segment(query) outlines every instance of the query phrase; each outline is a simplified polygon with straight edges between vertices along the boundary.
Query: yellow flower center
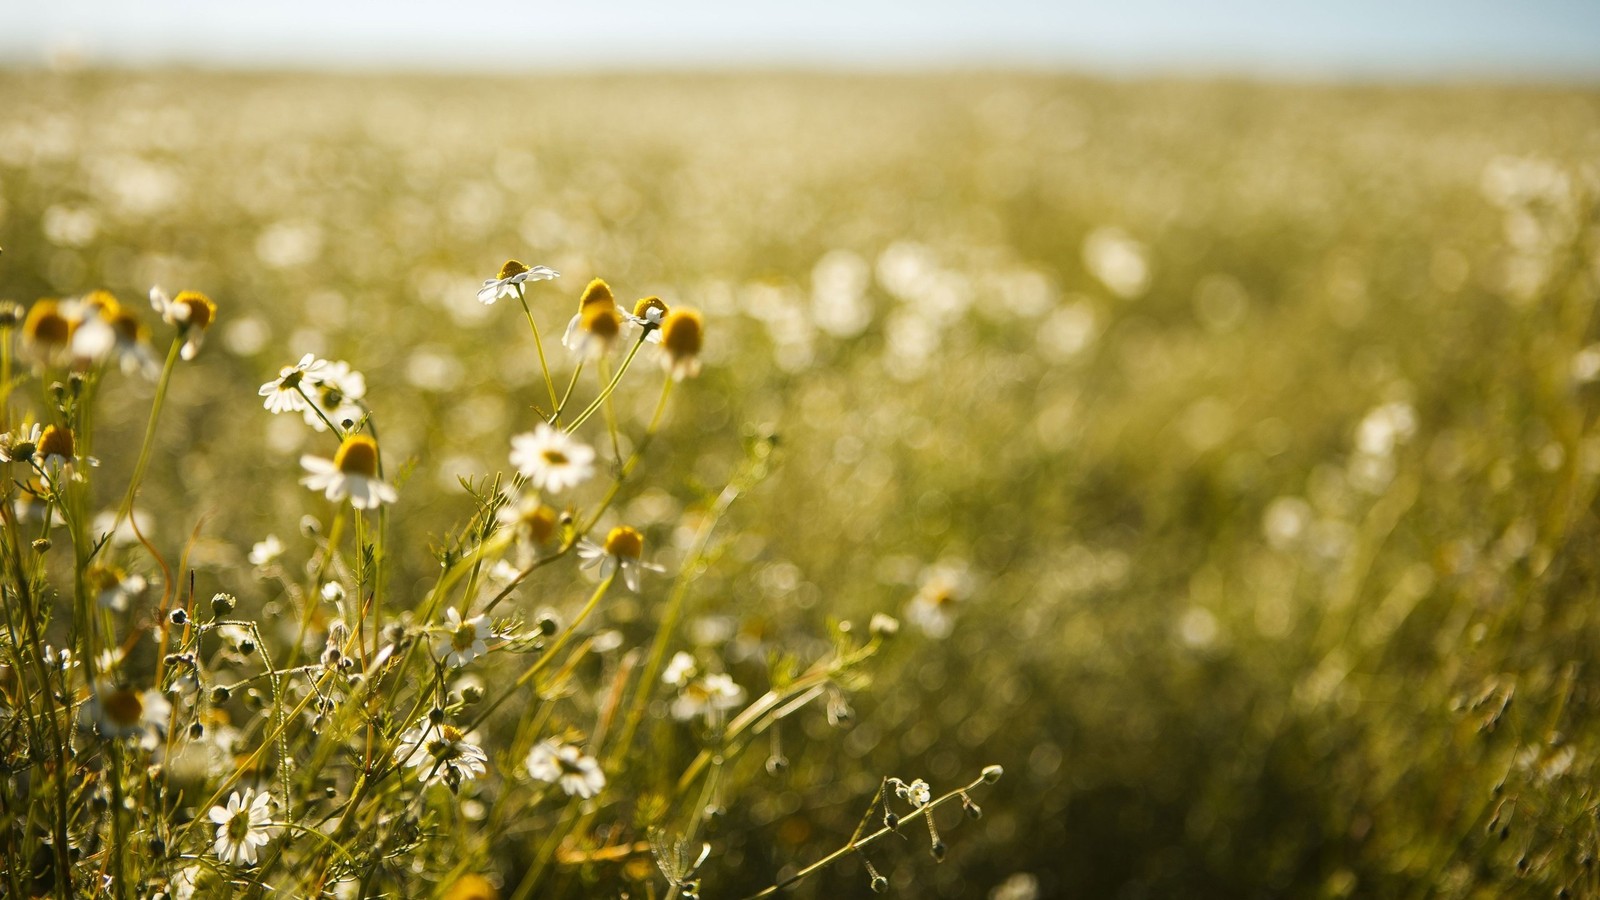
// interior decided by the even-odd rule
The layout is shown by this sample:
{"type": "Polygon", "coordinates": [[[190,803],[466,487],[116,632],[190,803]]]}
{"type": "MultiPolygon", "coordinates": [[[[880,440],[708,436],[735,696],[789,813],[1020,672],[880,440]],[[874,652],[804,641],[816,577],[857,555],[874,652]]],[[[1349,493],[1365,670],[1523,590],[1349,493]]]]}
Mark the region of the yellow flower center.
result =
{"type": "Polygon", "coordinates": [[[376,442],[370,436],[357,434],[346,437],[335,456],[334,462],[339,471],[351,475],[358,475],[370,478],[377,477],[378,450],[376,442]]]}
{"type": "Polygon", "coordinates": [[[692,309],[680,308],[669,313],[662,324],[662,343],[669,355],[676,360],[698,356],[702,348],[703,332],[702,318],[698,312],[692,309]]]}
{"type": "MultiPolygon", "coordinates": [[[[541,504],[532,510],[523,514],[519,521],[520,527],[524,529],[533,542],[542,544],[548,541],[553,534],[556,522],[556,512],[547,506],[541,504]]],[[[545,459],[550,459],[548,450],[545,459]]]]}
{"type": "Polygon", "coordinates": [[[209,326],[215,317],[216,307],[214,303],[202,293],[193,291],[182,291],[172,302],[177,305],[186,307],[188,311],[187,324],[203,330],[209,326]]]}
{"type": "Polygon", "coordinates": [[[620,333],[621,319],[614,306],[593,304],[586,307],[581,320],[581,326],[584,331],[595,337],[605,340],[613,339],[620,333]]]}
{"type": "Polygon", "coordinates": [[[109,315],[108,322],[124,343],[140,343],[147,337],[147,329],[132,312],[120,307],[109,315]]]}
{"type": "Polygon", "coordinates": [[[33,343],[49,346],[62,346],[68,343],[74,325],[60,313],[59,304],[52,300],[40,300],[30,310],[23,326],[24,339],[33,343]]]}
{"type": "Polygon", "coordinates": [[[102,289],[91,292],[84,299],[85,305],[91,310],[99,314],[109,321],[122,311],[120,304],[110,292],[102,289]]]}
{"type": "Polygon", "coordinates": [[[464,876],[453,885],[445,895],[445,900],[498,900],[498,894],[493,885],[480,875],[470,874],[464,876]]]}
{"type": "Polygon", "coordinates": [[[580,311],[586,310],[595,305],[601,305],[607,308],[612,308],[615,304],[613,293],[609,287],[602,279],[596,278],[587,285],[580,299],[580,311]]]}
{"type": "Polygon", "coordinates": [[[472,622],[463,622],[454,632],[451,639],[452,648],[457,651],[463,651],[472,647],[477,638],[477,628],[472,622]]]}
{"type": "Polygon", "coordinates": [[[651,296],[639,300],[636,304],[633,313],[637,318],[648,319],[650,310],[658,310],[661,316],[665,316],[669,310],[667,306],[659,297],[651,296]]]}
{"type": "Polygon", "coordinates": [[[119,688],[101,696],[101,708],[107,721],[120,728],[130,728],[138,724],[143,712],[143,700],[137,692],[124,688],[119,688]]]}
{"type": "Polygon", "coordinates": [[[639,531],[629,526],[619,526],[614,528],[608,533],[604,546],[605,552],[618,557],[630,557],[636,559],[642,557],[643,537],[639,531]]]}
{"type": "Polygon", "coordinates": [[[57,456],[69,459],[75,455],[75,445],[73,435],[69,430],[52,425],[45,428],[38,444],[38,452],[45,457],[57,456]]]}
{"type": "Polygon", "coordinates": [[[231,840],[236,844],[242,843],[250,833],[251,823],[248,806],[234,813],[227,826],[227,833],[231,840]]]}
{"type": "Polygon", "coordinates": [[[564,453],[557,449],[551,448],[542,451],[541,456],[544,461],[553,466],[563,466],[569,464],[569,457],[564,453]]]}
{"type": "Polygon", "coordinates": [[[529,267],[514,259],[506,261],[499,271],[498,279],[504,280],[529,271],[529,267]]]}

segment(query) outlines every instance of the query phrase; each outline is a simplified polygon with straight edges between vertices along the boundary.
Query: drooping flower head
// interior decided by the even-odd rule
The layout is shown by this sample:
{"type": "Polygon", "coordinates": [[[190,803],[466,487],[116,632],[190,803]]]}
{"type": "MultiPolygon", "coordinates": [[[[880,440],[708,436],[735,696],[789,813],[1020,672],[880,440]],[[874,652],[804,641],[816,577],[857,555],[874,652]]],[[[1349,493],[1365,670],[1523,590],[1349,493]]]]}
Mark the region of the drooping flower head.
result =
{"type": "Polygon", "coordinates": [[[176,326],[185,340],[181,353],[182,359],[191,360],[198,354],[206,331],[215,320],[217,308],[214,302],[204,294],[196,291],[182,291],[175,297],[168,297],[160,287],[152,287],[150,294],[152,306],[165,322],[176,326]]]}
{"type": "Polygon", "coordinates": [[[485,280],[477,295],[478,301],[487,305],[492,304],[502,297],[522,289],[522,285],[529,281],[549,280],[559,277],[559,273],[548,267],[540,265],[530,268],[515,259],[507,261],[501,268],[497,277],[485,280]]]}
{"type": "Polygon", "coordinates": [[[668,306],[658,296],[648,296],[637,301],[632,313],[627,316],[628,322],[645,330],[645,339],[650,342],[659,344],[662,340],[661,326],[669,311],[668,306]]]}
{"type": "Polygon", "coordinates": [[[662,323],[661,332],[665,366],[675,380],[698,375],[701,367],[700,356],[703,340],[703,319],[696,310],[680,307],[669,312],[662,323]]]}
{"type": "Polygon", "coordinates": [[[511,499],[497,511],[496,518],[499,523],[513,530],[518,546],[524,557],[530,557],[554,535],[559,516],[554,509],[542,502],[538,496],[529,494],[517,499],[511,499]]]}
{"type": "Polygon", "coordinates": [[[562,339],[562,344],[580,356],[592,355],[597,351],[609,348],[610,344],[603,335],[610,329],[609,341],[613,341],[620,330],[625,312],[618,307],[613,292],[607,283],[596,277],[588,284],[580,297],[578,312],[570,319],[562,339]],[[597,338],[594,333],[597,329],[601,337],[597,338]]]}
{"type": "Polygon", "coordinates": [[[332,461],[311,455],[302,456],[301,464],[310,473],[301,479],[302,484],[315,490],[321,490],[329,500],[338,501],[348,496],[356,509],[373,509],[383,503],[395,503],[399,497],[393,486],[378,477],[378,445],[371,437],[363,434],[346,436],[332,461]]]}
{"type": "Polygon", "coordinates": [[[24,355],[38,367],[63,365],[70,361],[71,338],[77,324],[68,314],[59,301],[52,299],[40,299],[30,308],[22,326],[22,347],[24,355]]]}
{"type": "Polygon", "coordinates": [[[609,578],[620,569],[628,589],[638,592],[640,585],[640,571],[644,569],[659,572],[663,571],[662,567],[642,561],[644,537],[640,532],[630,526],[623,525],[612,528],[608,534],[603,545],[596,545],[586,540],[579,543],[578,552],[585,568],[599,565],[601,578],[609,578]]]}

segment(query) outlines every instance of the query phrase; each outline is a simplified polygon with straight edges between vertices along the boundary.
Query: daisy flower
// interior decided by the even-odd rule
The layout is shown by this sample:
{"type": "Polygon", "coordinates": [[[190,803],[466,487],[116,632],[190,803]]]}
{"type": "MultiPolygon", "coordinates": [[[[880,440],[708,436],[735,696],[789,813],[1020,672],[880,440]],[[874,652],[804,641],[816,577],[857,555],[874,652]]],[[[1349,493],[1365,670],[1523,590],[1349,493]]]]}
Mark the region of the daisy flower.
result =
{"type": "Polygon", "coordinates": [[[436,646],[436,651],[450,667],[460,668],[488,652],[485,638],[492,633],[487,615],[480,615],[464,620],[456,608],[452,607],[447,610],[445,628],[446,634],[441,637],[436,646]]]}
{"type": "Polygon", "coordinates": [[[99,605],[103,608],[118,612],[126,611],[129,600],[143,594],[147,586],[146,580],[142,576],[128,574],[117,567],[96,564],[90,566],[86,573],[86,579],[90,590],[95,593],[99,605]]]}
{"type": "Polygon", "coordinates": [[[645,340],[658,344],[662,342],[661,326],[669,311],[668,307],[659,297],[651,296],[640,299],[636,304],[632,313],[625,314],[624,319],[630,325],[645,329],[645,340]]]}
{"type": "Polygon", "coordinates": [[[662,567],[642,561],[643,535],[631,526],[619,526],[610,530],[603,546],[584,540],[578,545],[578,553],[584,560],[583,567],[588,568],[599,565],[601,578],[610,578],[619,568],[629,589],[638,592],[640,582],[640,569],[647,569],[657,572],[665,571],[662,567]]]}
{"type": "Polygon", "coordinates": [[[938,639],[947,638],[953,629],[955,607],[965,596],[969,589],[969,579],[961,568],[942,564],[930,570],[918,592],[905,608],[905,615],[908,620],[919,627],[928,637],[938,639]]]}
{"type": "Polygon", "coordinates": [[[595,278],[587,285],[581,297],[578,311],[569,321],[562,339],[562,345],[581,355],[586,341],[581,330],[586,315],[604,310],[616,314],[615,322],[619,329],[625,313],[616,302],[614,295],[608,284],[601,279],[595,278]]]}
{"type": "Polygon", "coordinates": [[[895,785],[895,792],[901,799],[905,800],[915,807],[920,808],[926,806],[931,800],[931,789],[927,782],[919,778],[908,784],[902,782],[895,785]]]}
{"type": "Polygon", "coordinates": [[[156,690],[139,691],[129,688],[116,686],[106,681],[96,683],[87,707],[89,718],[101,734],[109,738],[121,738],[165,732],[172,705],[156,690]]]}
{"type": "MultiPolygon", "coordinates": [[[[36,447],[35,455],[41,465],[56,477],[64,473],[68,475],[74,475],[74,464],[81,459],[75,455],[75,440],[71,430],[50,424],[43,429],[36,447]]],[[[83,458],[82,461],[92,466],[98,464],[94,458],[83,458]]]]}
{"type": "Polygon", "coordinates": [[[444,783],[454,791],[464,781],[486,773],[487,756],[471,737],[452,725],[434,722],[425,718],[401,735],[393,753],[397,764],[416,768],[419,779],[426,785],[444,783]]]}
{"type": "Polygon", "coordinates": [[[662,681],[675,687],[681,688],[687,685],[697,672],[697,667],[694,657],[686,652],[678,651],[671,659],[662,676],[662,681]]]}
{"type": "Polygon", "coordinates": [[[194,291],[182,291],[175,297],[170,297],[159,287],[151,287],[150,296],[152,306],[165,322],[177,326],[180,334],[186,338],[180,354],[184,360],[193,360],[200,349],[206,330],[215,320],[217,308],[213,301],[201,293],[194,291]]]}
{"type": "Polygon", "coordinates": [[[605,787],[606,779],[597,761],[591,757],[584,755],[574,746],[564,744],[554,739],[547,739],[534,747],[524,763],[530,776],[541,781],[558,784],[568,795],[588,799],[598,794],[605,787]]]}
{"type": "Polygon", "coordinates": [[[517,435],[512,438],[511,464],[537,489],[557,493],[566,488],[575,486],[593,476],[595,454],[592,448],[579,442],[569,434],[552,427],[546,423],[540,423],[533,432],[517,435]]]}
{"type": "Polygon", "coordinates": [[[496,513],[497,522],[513,530],[519,550],[524,558],[530,558],[538,553],[538,548],[548,542],[554,534],[559,519],[556,511],[542,502],[537,496],[529,494],[517,499],[509,499],[496,513]]]}
{"type": "Polygon", "coordinates": [[[0,434],[0,462],[27,462],[33,459],[42,435],[42,426],[37,423],[22,423],[17,429],[0,434]]]}
{"type": "Polygon", "coordinates": [[[382,503],[393,503],[397,501],[397,493],[391,485],[377,477],[378,449],[376,442],[369,436],[357,434],[345,437],[333,461],[310,455],[301,456],[301,464],[310,473],[301,479],[302,484],[315,490],[321,490],[329,500],[338,501],[348,496],[356,509],[374,509],[382,503]]]}
{"type": "Polygon", "coordinates": [[[486,279],[477,293],[478,302],[488,305],[509,294],[522,290],[525,282],[532,281],[549,280],[559,277],[559,273],[548,267],[540,265],[530,268],[516,260],[508,260],[502,267],[497,278],[486,279]]]}
{"type": "Polygon", "coordinates": [[[313,379],[329,364],[325,361],[317,359],[314,354],[307,353],[297,363],[280,369],[279,377],[262,385],[257,394],[264,398],[264,406],[270,412],[275,413],[306,410],[307,405],[305,397],[301,392],[303,383],[313,379]]]}
{"type": "Polygon", "coordinates": [[[247,788],[243,793],[233,792],[225,805],[212,806],[207,816],[217,827],[214,851],[221,862],[234,865],[253,865],[257,862],[258,848],[265,846],[271,839],[271,807],[273,800],[269,792],[258,792],[247,788]]]}
{"type": "Polygon", "coordinates": [[[323,418],[347,428],[360,420],[365,411],[357,401],[365,397],[366,383],[362,373],[353,369],[344,361],[329,362],[312,378],[307,379],[311,401],[316,408],[306,407],[303,412],[304,420],[317,432],[327,431],[327,426],[323,418]]]}
{"type": "Polygon", "coordinates": [[[23,324],[21,347],[23,356],[39,367],[66,365],[71,360],[71,337],[78,324],[69,314],[70,310],[54,299],[41,299],[31,306],[23,324]]]}
{"type": "Polygon", "coordinates": [[[693,309],[679,308],[667,314],[660,329],[662,345],[665,351],[663,359],[665,367],[675,381],[698,375],[701,365],[699,357],[703,340],[703,323],[701,315],[693,309]]]}
{"type": "Polygon", "coordinates": [[[149,331],[132,311],[121,305],[108,291],[94,291],[81,303],[82,319],[71,338],[71,354],[76,359],[97,363],[115,355],[124,374],[141,374],[152,379],[160,373],[160,363],[149,344],[149,331]]]}
{"type": "Polygon", "coordinates": [[[253,545],[248,555],[248,559],[251,564],[258,567],[268,565],[275,561],[284,552],[285,548],[280,539],[275,534],[269,534],[264,540],[253,545]]]}
{"type": "Polygon", "coordinates": [[[684,685],[671,705],[671,715],[682,722],[704,715],[708,720],[718,713],[737,707],[744,701],[745,691],[727,675],[718,673],[707,675],[684,685]]]}

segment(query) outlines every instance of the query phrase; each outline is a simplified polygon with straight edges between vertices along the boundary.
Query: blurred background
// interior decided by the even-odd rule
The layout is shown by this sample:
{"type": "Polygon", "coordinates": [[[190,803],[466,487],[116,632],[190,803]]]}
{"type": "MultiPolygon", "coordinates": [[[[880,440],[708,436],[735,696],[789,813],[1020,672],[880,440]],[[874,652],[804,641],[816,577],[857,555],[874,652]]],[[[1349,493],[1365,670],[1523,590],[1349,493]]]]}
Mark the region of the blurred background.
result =
{"type": "MultiPolygon", "coordinates": [[[[682,514],[737,473],[752,428],[779,434],[784,463],[732,511],[727,546],[694,599],[687,639],[723,655],[742,684],[761,685],[770,648],[814,654],[828,618],[899,614],[907,622],[843,730],[816,716],[784,731],[789,771],[769,776],[753,752],[731,786],[706,896],[733,896],[840,845],[883,776],[924,777],[943,790],[998,762],[1009,776],[981,797],[985,818],[945,824],[951,857],[937,865],[918,840],[880,851],[874,861],[907,896],[1596,896],[1597,588],[1600,339],[1592,316],[1600,270],[1600,5],[1584,2],[1121,3],[565,4],[76,2],[9,7],[0,20],[0,299],[199,288],[222,310],[198,369],[180,370],[144,501],[164,545],[190,549],[203,586],[260,604],[244,553],[270,532],[291,543],[310,501],[295,481],[306,429],[262,411],[254,389],[308,351],[361,369],[390,454],[409,461],[395,525],[402,584],[433,576],[430,542],[472,511],[456,480],[504,468],[508,434],[528,429],[542,385],[517,310],[472,299],[508,256],[564,273],[529,295],[548,332],[560,327],[589,277],[606,277],[624,301],[651,294],[707,312],[707,372],[686,389],[622,509],[671,568],[687,537],[682,514]],[[951,599],[929,616],[930,582],[951,599]]],[[[108,398],[100,442],[138,441],[151,388],[122,379],[108,398]]],[[[801,896],[868,895],[866,875],[850,861],[799,886],[801,896]]],[[[659,584],[605,623],[640,641],[665,588],[659,584]]],[[[653,385],[621,397],[636,424],[650,414],[653,385]]],[[[125,484],[128,461],[103,449],[106,484],[125,484]]]]}

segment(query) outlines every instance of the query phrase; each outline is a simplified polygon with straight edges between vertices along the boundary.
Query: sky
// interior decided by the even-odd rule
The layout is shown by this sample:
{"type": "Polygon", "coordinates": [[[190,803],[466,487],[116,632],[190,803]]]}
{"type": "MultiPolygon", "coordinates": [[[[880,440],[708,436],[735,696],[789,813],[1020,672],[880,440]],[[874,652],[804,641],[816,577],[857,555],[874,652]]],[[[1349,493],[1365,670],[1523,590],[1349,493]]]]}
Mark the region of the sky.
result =
{"type": "Polygon", "coordinates": [[[917,69],[960,67],[1069,69],[1354,77],[1511,77],[1600,80],[1600,0],[1097,0],[788,0],[566,0],[385,0],[0,0],[0,66],[32,66],[72,57],[94,64],[498,71],[539,69],[776,68],[917,69]]]}

